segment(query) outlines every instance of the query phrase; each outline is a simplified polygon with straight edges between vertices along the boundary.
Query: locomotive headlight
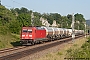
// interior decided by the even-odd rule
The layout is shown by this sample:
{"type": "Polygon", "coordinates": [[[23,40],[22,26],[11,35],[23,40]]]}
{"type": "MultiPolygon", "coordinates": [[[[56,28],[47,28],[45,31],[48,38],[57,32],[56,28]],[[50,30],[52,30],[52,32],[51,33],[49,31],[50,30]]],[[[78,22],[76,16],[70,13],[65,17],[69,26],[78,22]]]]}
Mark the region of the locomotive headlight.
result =
{"type": "Polygon", "coordinates": [[[29,35],[29,37],[32,37],[32,35],[29,35]]]}
{"type": "Polygon", "coordinates": [[[22,37],[25,37],[25,35],[22,35],[22,37]]]}

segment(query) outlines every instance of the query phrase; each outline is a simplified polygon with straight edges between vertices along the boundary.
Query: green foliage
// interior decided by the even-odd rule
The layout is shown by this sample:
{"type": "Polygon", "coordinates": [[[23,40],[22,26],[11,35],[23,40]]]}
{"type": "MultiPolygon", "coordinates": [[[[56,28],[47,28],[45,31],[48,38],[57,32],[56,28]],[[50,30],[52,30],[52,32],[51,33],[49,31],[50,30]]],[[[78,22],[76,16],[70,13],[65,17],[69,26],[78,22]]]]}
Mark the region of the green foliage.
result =
{"type": "Polygon", "coordinates": [[[39,19],[39,17],[35,17],[34,20],[33,24],[34,22],[34,26],[42,26],[42,23],[39,19]]]}
{"type": "Polygon", "coordinates": [[[60,21],[61,26],[59,27],[66,28],[70,28],[71,24],[71,23],[67,17],[66,16],[62,16],[61,23],[60,21]]]}
{"type": "Polygon", "coordinates": [[[81,14],[77,14],[79,13],[75,14],[75,21],[85,22],[84,16],[81,14]]]}
{"type": "Polygon", "coordinates": [[[9,34],[10,33],[8,28],[5,26],[0,26],[0,34],[5,35],[9,34]]]}
{"type": "Polygon", "coordinates": [[[18,9],[20,8],[10,9],[12,12],[12,13],[16,13],[20,14],[25,13],[29,13],[29,10],[27,8],[21,7],[23,8],[18,9]]]}
{"type": "MultiPolygon", "coordinates": [[[[30,9],[30,11],[26,8],[23,7],[19,9],[20,8],[11,9],[9,10],[4,7],[5,6],[0,6],[0,26],[5,26],[9,28],[11,32],[11,33],[15,33],[18,34],[21,28],[21,27],[26,26],[31,26],[31,15],[32,11],[30,9]]],[[[59,27],[64,28],[71,28],[72,18],[72,16],[71,15],[63,16],[59,15],[61,14],[56,13],[52,13],[48,14],[48,13],[41,14],[37,12],[33,12],[35,17],[34,16],[33,24],[34,22],[34,26],[42,26],[42,24],[40,20],[40,18],[41,16],[46,19],[47,19],[50,24],[52,24],[54,20],[58,23],[56,24],[59,24],[59,27]]],[[[83,29],[84,31],[84,26],[83,22],[85,22],[85,20],[82,14],[77,14],[79,13],[75,14],[75,29],[83,29]],[[79,22],[79,23],[76,22],[80,21],[79,22]]]]}
{"type": "Polygon", "coordinates": [[[11,11],[7,9],[3,6],[0,6],[0,22],[1,24],[0,25],[4,26],[6,24],[10,22],[10,21],[15,19],[15,17],[11,11]]]}
{"type": "Polygon", "coordinates": [[[38,17],[40,20],[40,18],[42,15],[41,14],[37,12],[33,12],[35,17],[38,17]]]}
{"type": "MultiPolygon", "coordinates": [[[[69,14],[66,16],[61,16],[60,14],[56,13],[52,13],[48,14],[47,12],[47,14],[45,13],[41,15],[43,16],[42,17],[48,20],[48,21],[52,26],[54,19],[57,23],[58,25],[59,23],[59,27],[64,28],[71,28],[72,20],[72,15],[69,15],[69,14]]],[[[85,20],[82,14],[78,14],[78,13],[74,15],[75,19],[75,29],[84,30],[84,24],[85,20]]]]}
{"type": "Polygon", "coordinates": [[[20,27],[25,26],[30,26],[31,24],[31,16],[29,14],[24,13],[20,14],[17,18],[18,22],[19,20],[20,27]]]}
{"type": "Polygon", "coordinates": [[[84,30],[85,28],[84,24],[85,20],[84,16],[82,14],[78,14],[78,13],[74,15],[75,17],[75,29],[84,30]]]}
{"type": "Polygon", "coordinates": [[[19,43],[14,43],[21,40],[20,39],[18,36],[16,36],[11,34],[5,35],[7,34],[3,35],[0,34],[0,49],[4,48],[8,48],[18,45],[17,46],[21,44],[19,43]],[[15,45],[15,44],[16,44],[16,45],[15,45]]]}
{"type": "Polygon", "coordinates": [[[73,50],[71,48],[67,50],[67,53],[69,53],[73,50]]]}
{"type": "Polygon", "coordinates": [[[10,22],[8,26],[8,28],[9,28],[11,33],[19,34],[20,28],[21,28],[18,21],[17,20],[14,20],[10,21],[10,22]]]}
{"type": "Polygon", "coordinates": [[[90,48],[90,38],[89,36],[88,41],[86,41],[86,43],[81,46],[81,48],[86,49],[88,48],[86,47],[90,48]]]}
{"type": "Polygon", "coordinates": [[[20,10],[21,13],[28,13],[30,11],[26,8],[22,7],[20,10]]]}
{"type": "Polygon", "coordinates": [[[51,15],[47,13],[48,14],[45,13],[41,15],[43,16],[42,17],[46,19],[47,19],[50,24],[53,24],[53,20],[54,20],[52,16],[51,15]]]}
{"type": "Polygon", "coordinates": [[[49,13],[45,14],[46,13],[42,14],[43,18],[46,18],[50,24],[53,24],[54,19],[57,23],[60,23],[61,17],[61,15],[57,13],[53,13],[47,14],[49,13]]]}
{"type": "Polygon", "coordinates": [[[90,38],[89,36],[88,41],[84,42],[86,43],[82,45],[81,48],[74,50],[71,49],[67,50],[68,57],[79,58],[90,58],[90,38]]]}

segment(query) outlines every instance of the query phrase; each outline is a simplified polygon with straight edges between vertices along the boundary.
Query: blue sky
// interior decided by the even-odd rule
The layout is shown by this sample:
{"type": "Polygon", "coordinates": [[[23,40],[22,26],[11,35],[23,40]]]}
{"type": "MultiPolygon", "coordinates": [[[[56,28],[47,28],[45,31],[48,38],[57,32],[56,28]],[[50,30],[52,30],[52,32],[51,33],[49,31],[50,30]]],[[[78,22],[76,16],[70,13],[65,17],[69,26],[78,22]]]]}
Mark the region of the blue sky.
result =
{"type": "Polygon", "coordinates": [[[90,19],[90,0],[0,0],[2,1],[2,5],[6,6],[8,8],[14,8],[12,7],[17,8],[25,7],[28,8],[30,10],[31,10],[41,13],[58,13],[62,15],[63,17],[63,15],[66,16],[67,14],[78,13],[83,14],[86,20],[89,19],[90,19]]]}

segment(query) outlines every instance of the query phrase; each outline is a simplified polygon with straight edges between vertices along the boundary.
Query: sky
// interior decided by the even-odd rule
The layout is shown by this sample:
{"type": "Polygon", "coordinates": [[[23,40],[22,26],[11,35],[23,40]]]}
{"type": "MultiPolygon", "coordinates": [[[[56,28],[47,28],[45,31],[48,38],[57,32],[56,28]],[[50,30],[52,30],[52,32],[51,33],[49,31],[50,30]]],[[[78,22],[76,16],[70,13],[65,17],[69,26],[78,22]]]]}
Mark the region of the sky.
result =
{"type": "Polygon", "coordinates": [[[3,4],[6,8],[10,9],[11,8],[19,8],[24,7],[30,10],[32,10],[38,12],[42,14],[43,13],[58,13],[63,16],[67,16],[66,15],[74,13],[74,14],[78,13],[83,15],[86,20],[90,19],[90,0],[1,0],[2,6],[3,4]]]}

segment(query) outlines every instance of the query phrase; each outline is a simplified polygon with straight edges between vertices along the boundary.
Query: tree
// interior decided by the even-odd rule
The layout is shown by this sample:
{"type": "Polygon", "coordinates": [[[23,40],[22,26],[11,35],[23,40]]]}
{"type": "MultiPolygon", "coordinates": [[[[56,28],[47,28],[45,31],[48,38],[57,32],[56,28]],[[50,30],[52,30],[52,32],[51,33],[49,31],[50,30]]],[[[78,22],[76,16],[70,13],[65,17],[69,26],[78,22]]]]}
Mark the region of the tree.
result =
{"type": "Polygon", "coordinates": [[[78,13],[73,16],[75,16],[75,25],[76,27],[75,27],[76,29],[81,29],[82,30],[83,29],[84,30],[85,27],[84,26],[85,19],[84,16],[82,14],[78,14],[78,13]],[[79,26],[77,27],[77,25],[79,26]],[[78,28],[79,27],[79,28],[78,28]]]}
{"type": "Polygon", "coordinates": [[[11,11],[7,9],[3,6],[0,6],[0,21],[2,24],[0,25],[4,25],[3,26],[8,23],[12,20],[15,20],[16,18],[11,11]]]}
{"type": "Polygon", "coordinates": [[[18,22],[19,20],[20,26],[20,27],[25,26],[30,26],[31,24],[31,16],[29,14],[23,13],[21,14],[17,17],[18,22]]]}
{"type": "Polygon", "coordinates": [[[67,28],[71,28],[72,20],[72,15],[67,14],[69,15],[67,15],[68,21],[68,22],[69,27],[67,28]]]}
{"type": "Polygon", "coordinates": [[[85,22],[85,19],[82,14],[78,14],[78,13],[74,15],[75,17],[75,21],[85,22]]]}
{"type": "Polygon", "coordinates": [[[41,14],[37,12],[33,12],[34,16],[38,17],[40,20],[41,14]]]}
{"type": "Polygon", "coordinates": [[[29,13],[29,10],[26,8],[23,7],[20,9],[21,13],[29,13]]]}
{"type": "Polygon", "coordinates": [[[33,22],[35,27],[36,26],[42,26],[42,22],[38,19],[40,18],[35,16],[33,22]]]}
{"type": "Polygon", "coordinates": [[[11,23],[8,24],[8,27],[11,33],[19,34],[19,32],[21,28],[19,25],[19,22],[17,20],[13,20],[9,22],[11,23]]]}
{"type": "Polygon", "coordinates": [[[62,16],[61,22],[62,26],[62,28],[70,28],[71,24],[71,23],[67,17],[68,16],[62,16]]]}

